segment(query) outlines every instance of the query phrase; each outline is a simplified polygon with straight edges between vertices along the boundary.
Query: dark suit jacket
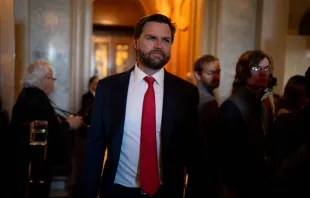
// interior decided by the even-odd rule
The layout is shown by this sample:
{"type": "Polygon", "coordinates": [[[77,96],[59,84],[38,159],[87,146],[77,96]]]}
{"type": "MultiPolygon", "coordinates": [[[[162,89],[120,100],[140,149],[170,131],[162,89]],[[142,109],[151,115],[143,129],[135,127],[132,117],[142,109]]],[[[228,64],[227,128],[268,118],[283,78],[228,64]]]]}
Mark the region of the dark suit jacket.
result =
{"type": "Polygon", "coordinates": [[[45,169],[46,188],[47,188],[44,196],[48,196],[49,186],[51,181],[52,173],[51,166],[66,166],[68,163],[68,159],[70,156],[70,149],[71,147],[70,142],[71,136],[69,124],[67,122],[61,123],[58,122],[56,114],[46,94],[38,88],[24,88],[21,92],[13,108],[12,119],[10,125],[10,129],[13,137],[16,142],[16,167],[16,189],[16,197],[25,197],[26,188],[28,173],[28,167],[30,155],[29,134],[29,124],[35,120],[44,120],[48,121],[48,137],[47,141],[48,145],[47,150],[47,163],[45,169]]]}
{"type": "Polygon", "coordinates": [[[244,87],[240,87],[220,106],[219,113],[219,131],[221,142],[220,149],[220,166],[223,185],[232,192],[237,198],[249,198],[247,197],[258,198],[265,197],[268,185],[268,161],[264,158],[268,151],[268,128],[272,119],[271,113],[267,114],[267,109],[263,106],[259,98],[258,98],[244,87]],[[265,130],[266,134],[264,134],[262,120],[264,120],[265,130]]]}
{"type": "Polygon", "coordinates": [[[199,104],[198,108],[199,126],[199,131],[200,141],[199,145],[202,147],[198,150],[202,152],[201,155],[203,159],[198,165],[201,165],[200,169],[202,174],[204,174],[203,179],[204,182],[200,182],[201,188],[205,189],[204,195],[209,198],[216,197],[218,193],[219,189],[219,177],[218,162],[217,158],[218,154],[218,124],[217,120],[218,108],[218,103],[208,90],[199,82],[197,85],[199,92],[199,104]]]}
{"type": "MultiPolygon", "coordinates": [[[[77,114],[83,117],[83,121],[86,125],[90,125],[91,123],[92,107],[94,99],[94,97],[93,95],[90,91],[84,94],[83,93],[82,100],[82,104],[80,109],[77,114]]],[[[88,127],[82,126],[77,131],[77,136],[83,139],[85,139],[87,135],[87,133],[89,129],[88,127]]]]}
{"type": "Polygon", "coordinates": [[[87,93],[83,94],[82,99],[82,108],[86,108],[92,103],[94,99],[94,95],[89,91],[87,93]]]}
{"type": "MultiPolygon", "coordinates": [[[[94,104],[91,127],[86,140],[85,169],[84,191],[85,193],[84,197],[91,198],[96,198],[100,188],[102,198],[109,187],[114,181],[119,161],[122,142],[126,107],[126,103],[130,74],[133,69],[129,71],[108,77],[102,80],[98,83],[94,104]],[[102,176],[101,186],[100,184],[102,165],[106,148],[108,149],[107,159],[102,176]]],[[[164,78],[164,90],[161,139],[162,179],[165,185],[169,191],[167,197],[173,198],[174,197],[179,198],[183,196],[185,173],[185,167],[187,170],[191,181],[191,177],[193,162],[192,157],[194,156],[192,152],[194,135],[196,131],[197,119],[198,93],[197,88],[193,85],[165,71],[164,78]]]]}
{"type": "Polygon", "coordinates": [[[274,170],[272,178],[273,196],[276,197],[294,197],[303,198],[310,197],[309,185],[310,185],[309,179],[310,175],[310,122],[309,124],[310,116],[310,104],[309,106],[304,107],[302,111],[297,113],[288,113],[280,116],[275,120],[272,136],[272,159],[274,170]]]}

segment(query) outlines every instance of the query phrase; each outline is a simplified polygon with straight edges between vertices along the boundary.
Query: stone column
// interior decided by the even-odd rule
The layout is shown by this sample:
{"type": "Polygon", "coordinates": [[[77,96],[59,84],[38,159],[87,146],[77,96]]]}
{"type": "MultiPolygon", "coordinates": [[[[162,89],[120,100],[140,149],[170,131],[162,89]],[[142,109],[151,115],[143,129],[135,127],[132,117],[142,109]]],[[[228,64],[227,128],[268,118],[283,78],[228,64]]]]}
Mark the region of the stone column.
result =
{"type": "Polygon", "coordinates": [[[54,75],[57,79],[55,82],[55,89],[51,96],[51,100],[58,106],[63,109],[68,110],[69,108],[69,93],[70,71],[70,61],[71,51],[70,47],[71,41],[70,41],[72,32],[70,27],[71,23],[71,1],[56,0],[52,1],[48,0],[29,0],[29,22],[30,26],[29,31],[29,50],[30,60],[43,59],[48,60],[52,65],[54,71],[54,75]]]}
{"type": "Polygon", "coordinates": [[[95,68],[91,65],[92,47],[92,5],[93,7],[92,0],[72,0],[71,31],[71,57],[70,80],[69,109],[72,111],[77,112],[81,105],[81,100],[82,94],[88,90],[88,82],[89,78],[95,74],[95,68]]]}
{"type": "Polygon", "coordinates": [[[15,46],[16,44],[15,51],[15,94],[14,98],[16,100],[22,88],[22,86],[21,81],[25,73],[25,71],[29,63],[29,30],[30,26],[29,21],[29,1],[27,0],[14,0],[15,30],[15,46]]]}
{"type": "Polygon", "coordinates": [[[14,102],[14,58],[15,54],[14,33],[14,4],[13,0],[1,0],[0,3],[0,96],[3,101],[3,108],[8,111],[11,116],[12,109],[14,102]]]}
{"type": "Polygon", "coordinates": [[[217,40],[217,52],[215,55],[219,57],[222,69],[221,76],[221,82],[220,87],[218,91],[218,98],[219,102],[223,102],[230,94],[233,80],[235,73],[235,66],[238,58],[244,51],[255,49],[256,27],[256,20],[257,0],[220,0],[219,11],[218,33],[217,40]]]}
{"type": "Polygon", "coordinates": [[[200,0],[199,3],[198,9],[200,10],[200,15],[198,18],[201,24],[196,26],[202,26],[200,27],[201,31],[199,33],[199,39],[200,45],[197,45],[198,49],[199,47],[200,55],[195,58],[199,58],[202,55],[209,54],[213,54],[213,55],[217,54],[219,27],[220,2],[219,0],[200,0]]]}

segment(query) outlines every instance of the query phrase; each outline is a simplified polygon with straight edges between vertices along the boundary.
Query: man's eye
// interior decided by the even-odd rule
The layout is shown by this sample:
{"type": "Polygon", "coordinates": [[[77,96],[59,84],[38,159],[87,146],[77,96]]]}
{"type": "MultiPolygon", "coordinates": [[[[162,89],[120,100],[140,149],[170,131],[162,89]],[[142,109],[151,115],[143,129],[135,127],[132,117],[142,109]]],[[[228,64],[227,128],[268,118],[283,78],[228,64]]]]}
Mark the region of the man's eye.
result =
{"type": "Polygon", "coordinates": [[[164,42],[170,44],[172,42],[168,39],[164,39],[164,42]]]}

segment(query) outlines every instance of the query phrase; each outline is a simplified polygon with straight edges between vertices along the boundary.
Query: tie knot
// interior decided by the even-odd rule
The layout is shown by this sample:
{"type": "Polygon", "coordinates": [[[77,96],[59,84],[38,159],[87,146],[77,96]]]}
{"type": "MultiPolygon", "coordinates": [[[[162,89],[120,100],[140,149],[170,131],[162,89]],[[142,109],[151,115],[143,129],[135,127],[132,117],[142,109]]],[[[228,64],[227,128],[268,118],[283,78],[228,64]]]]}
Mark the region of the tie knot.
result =
{"type": "Polygon", "coordinates": [[[145,76],[144,79],[148,85],[153,85],[155,81],[155,79],[151,76],[145,76]]]}

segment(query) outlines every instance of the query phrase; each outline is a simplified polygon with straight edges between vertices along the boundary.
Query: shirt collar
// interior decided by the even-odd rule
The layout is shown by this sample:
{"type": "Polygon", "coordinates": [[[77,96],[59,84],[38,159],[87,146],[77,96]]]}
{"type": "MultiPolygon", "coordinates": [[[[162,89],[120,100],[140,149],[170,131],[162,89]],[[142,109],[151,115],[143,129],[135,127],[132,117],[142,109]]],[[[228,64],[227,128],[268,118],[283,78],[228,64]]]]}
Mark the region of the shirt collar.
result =
{"type": "MultiPolygon", "coordinates": [[[[136,63],[135,66],[133,73],[134,71],[134,81],[137,82],[142,82],[145,76],[149,76],[143,72],[138,66],[136,63]]],[[[159,71],[152,75],[152,76],[155,80],[156,82],[159,86],[163,86],[164,80],[164,68],[160,69],[159,71]]]]}
{"type": "Polygon", "coordinates": [[[92,90],[90,90],[90,92],[94,97],[96,92],[92,90]]]}

